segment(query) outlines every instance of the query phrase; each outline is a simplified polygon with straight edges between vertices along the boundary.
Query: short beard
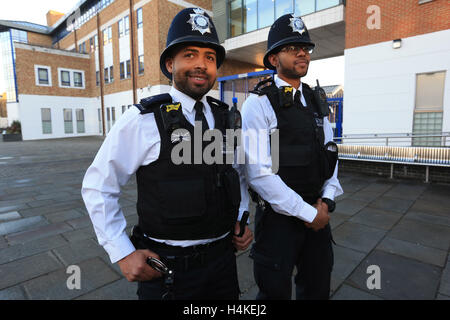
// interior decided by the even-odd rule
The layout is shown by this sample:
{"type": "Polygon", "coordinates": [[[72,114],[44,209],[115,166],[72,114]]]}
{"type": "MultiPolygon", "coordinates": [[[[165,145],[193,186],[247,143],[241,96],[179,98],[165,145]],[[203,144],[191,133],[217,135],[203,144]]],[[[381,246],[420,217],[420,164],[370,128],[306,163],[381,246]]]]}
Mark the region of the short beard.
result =
{"type": "Polygon", "coordinates": [[[298,79],[303,77],[306,76],[307,73],[309,68],[309,62],[308,64],[305,72],[301,73],[297,72],[295,69],[295,68],[290,69],[285,67],[284,66],[281,61],[281,59],[278,59],[277,72],[285,77],[289,79],[298,79]]]}
{"type": "Polygon", "coordinates": [[[208,84],[207,88],[199,88],[194,86],[194,87],[189,86],[188,82],[189,74],[191,72],[187,72],[181,75],[178,75],[174,67],[172,71],[174,86],[180,91],[189,96],[195,100],[201,100],[202,97],[210,91],[214,84],[215,80],[210,83],[209,82],[209,76],[205,74],[203,75],[207,76],[208,84]]]}

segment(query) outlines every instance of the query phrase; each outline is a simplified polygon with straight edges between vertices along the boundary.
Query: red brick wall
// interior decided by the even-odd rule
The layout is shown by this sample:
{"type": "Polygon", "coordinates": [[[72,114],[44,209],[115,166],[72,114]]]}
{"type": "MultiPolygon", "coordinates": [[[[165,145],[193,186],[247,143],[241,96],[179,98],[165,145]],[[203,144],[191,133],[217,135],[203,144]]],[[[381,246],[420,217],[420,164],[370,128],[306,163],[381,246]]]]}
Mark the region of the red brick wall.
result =
{"type": "Polygon", "coordinates": [[[346,49],[402,38],[444,30],[450,29],[450,0],[434,0],[430,2],[419,5],[419,0],[347,0],[346,7],[346,49]],[[367,8],[372,5],[377,5],[380,9],[380,29],[369,29],[366,22],[373,13],[367,13],[367,8]]]}

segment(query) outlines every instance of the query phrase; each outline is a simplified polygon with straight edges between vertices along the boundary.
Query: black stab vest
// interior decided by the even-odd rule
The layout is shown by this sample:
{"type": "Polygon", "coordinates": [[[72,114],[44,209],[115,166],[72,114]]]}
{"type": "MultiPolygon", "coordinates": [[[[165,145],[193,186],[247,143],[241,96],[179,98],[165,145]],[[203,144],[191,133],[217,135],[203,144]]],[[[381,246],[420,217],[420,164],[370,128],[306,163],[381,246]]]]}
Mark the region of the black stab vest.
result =
{"type": "MultiPolygon", "coordinates": [[[[144,113],[153,111],[161,140],[159,159],[147,165],[140,167],[136,173],[138,194],[137,205],[137,211],[141,230],[150,237],[175,240],[193,240],[214,238],[222,235],[233,228],[237,219],[240,200],[239,178],[237,173],[230,164],[207,164],[202,160],[202,164],[194,164],[194,127],[182,116],[183,128],[190,133],[191,159],[191,164],[174,164],[171,159],[172,148],[176,145],[171,142],[170,134],[165,130],[160,110],[161,103],[158,102],[144,108],[140,105],[136,105],[144,113]]],[[[228,105],[208,96],[208,103],[211,107],[215,122],[215,128],[220,130],[224,133],[226,129],[226,117],[228,113],[228,105]]],[[[202,153],[208,144],[203,142],[202,147],[202,153]]]]}
{"type": "Polygon", "coordinates": [[[327,173],[326,165],[328,167],[324,145],[323,117],[320,114],[319,109],[313,96],[312,90],[306,85],[303,86],[303,94],[306,100],[307,106],[302,106],[296,103],[288,107],[279,105],[279,90],[273,82],[271,85],[263,88],[260,93],[266,94],[276,115],[277,121],[277,129],[279,129],[279,168],[277,173],[286,185],[292,189],[297,193],[307,202],[311,204],[315,203],[320,194],[323,185],[326,180],[332,176],[327,173]]]}

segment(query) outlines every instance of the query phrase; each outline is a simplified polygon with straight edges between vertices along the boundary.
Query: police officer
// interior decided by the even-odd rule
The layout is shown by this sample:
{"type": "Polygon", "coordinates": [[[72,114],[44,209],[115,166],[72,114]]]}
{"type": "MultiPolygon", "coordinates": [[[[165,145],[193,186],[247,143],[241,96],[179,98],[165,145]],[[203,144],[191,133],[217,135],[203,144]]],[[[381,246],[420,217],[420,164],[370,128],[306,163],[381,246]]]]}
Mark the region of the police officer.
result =
{"type": "Polygon", "coordinates": [[[337,177],[337,147],[332,141],[332,130],[326,116],[328,107],[318,91],[314,91],[300,80],[307,74],[310,58],[314,45],[301,18],[288,14],[277,19],[271,27],[268,37],[268,48],[264,58],[264,65],[278,73],[269,81],[264,81],[257,85],[254,92],[244,103],[242,109],[242,126],[244,135],[249,137],[249,144],[245,146],[246,165],[245,170],[249,186],[259,202],[255,218],[255,241],[250,255],[254,262],[254,276],[259,289],[257,299],[291,299],[291,278],[295,266],[298,270],[295,279],[297,299],[329,299],[330,275],[333,263],[332,239],[329,223],[329,212],[334,211],[334,198],[343,193],[337,177]],[[279,139],[279,166],[278,173],[271,169],[273,162],[273,154],[266,159],[255,154],[256,149],[251,144],[267,145],[267,151],[275,143],[274,139],[279,139]],[[249,134],[250,130],[258,134],[249,134]]]}
{"type": "MultiPolygon", "coordinates": [[[[186,8],[177,14],[171,24],[167,38],[167,45],[160,57],[160,69],[173,83],[169,93],[142,99],[138,105],[126,111],[110,131],[83,180],[82,194],[100,244],[106,249],[112,263],[117,262],[124,276],[130,281],[138,281],[138,299],[237,299],[239,292],[236,265],[235,249],[245,250],[253,239],[252,233],[246,225],[242,236],[235,236],[241,231],[238,221],[246,206],[246,191],[241,193],[238,173],[239,167],[233,168],[232,164],[218,163],[208,164],[203,160],[195,162],[194,134],[213,128],[223,132],[233,126],[227,121],[229,114],[228,105],[206,95],[216,80],[217,70],[225,59],[225,50],[219,43],[216,30],[211,19],[205,11],[199,8],[186,8]],[[134,229],[130,240],[125,231],[126,222],[118,201],[121,187],[136,173],[138,195],[137,204],[139,223],[134,229]],[[172,150],[181,143],[192,149],[192,156],[181,163],[174,163],[172,150]]],[[[199,146],[201,154],[205,148],[204,143],[199,146]]]]}

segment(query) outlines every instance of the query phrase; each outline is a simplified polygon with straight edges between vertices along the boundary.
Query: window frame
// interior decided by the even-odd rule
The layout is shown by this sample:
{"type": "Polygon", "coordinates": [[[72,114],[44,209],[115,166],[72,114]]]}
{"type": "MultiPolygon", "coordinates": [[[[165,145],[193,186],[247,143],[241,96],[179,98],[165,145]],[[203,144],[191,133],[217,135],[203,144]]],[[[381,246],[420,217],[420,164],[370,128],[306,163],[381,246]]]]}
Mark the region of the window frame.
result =
{"type": "Polygon", "coordinates": [[[34,65],[35,73],[35,82],[36,86],[44,86],[51,87],[52,85],[51,67],[50,66],[38,65],[34,65]],[[40,83],[39,73],[39,69],[43,69],[47,70],[48,83],[47,84],[43,83],[40,83]]]}

